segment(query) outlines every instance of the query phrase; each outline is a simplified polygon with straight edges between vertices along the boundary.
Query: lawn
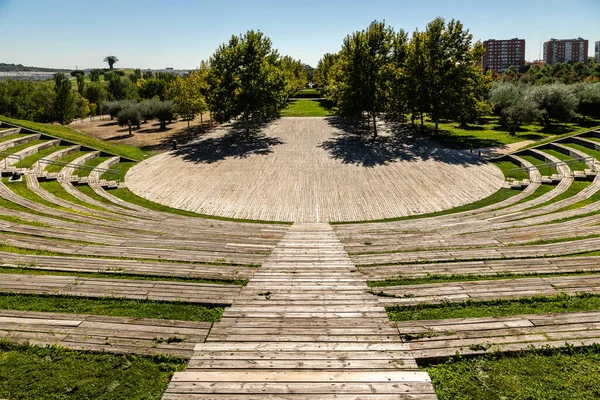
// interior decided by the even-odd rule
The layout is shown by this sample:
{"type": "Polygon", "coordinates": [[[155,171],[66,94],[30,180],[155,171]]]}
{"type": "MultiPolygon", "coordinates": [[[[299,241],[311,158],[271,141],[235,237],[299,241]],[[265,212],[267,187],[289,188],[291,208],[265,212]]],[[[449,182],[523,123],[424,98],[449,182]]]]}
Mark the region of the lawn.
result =
{"type": "Polygon", "coordinates": [[[187,361],[181,358],[161,356],[146,357],[70,350],[54,346],[43,347],[11,344],[5,341],[0,341],[0,398],[21,399],[64,399],[79,400],[98,399],[159,400],[166,389],[174,372],[186,370],[187,361]]]}
{"type": "Polygon", "coordinates": [[[436,320],[458,318],[473,318],[506,316],[530,314],[539,314],[573,312],[590,311],[596,311],[600,309],[600,295],[583,293],[576,295],[561,294],[554,296],[539,296],[510,300],[469,301],[461,302],[446,302],[438,304],[423,304],[411,306],[399,306],[387,308],[389,319],[395,321],[436,320]]]}
{"type": "MultiPolygon", "coordinates": [[[[539,141],[542,140],[553,140],[559,137],[566,136],[590,130],[591,128],[600,126],[600,120],[588,120],[584,123],[580,124],[576,122],[564,123],[555,124],[549,127],[535,124],[522,126],[517,130],[516,135],[511,135],[499,123],[499,118],[490,116],[481,119],[480,123],[470,125],[465,128],[459,127],[456,122],[443,122],[439,124],[440,133],[432,137],[450,148],[465,149],[473,149],[499,146],[529,140],[539,141]]],[[[431,121],[427,121],[425,125],[428,130],[433,131],[434,125],[431,121]]]]}
{"type": "Polygon", "coordinates": [[[569,347],[553,350],[539,350],[500,355],[490,355],[473,358],[457,358],[438,365],[430,365],[425,368],[431,378],[439,400],[454,400],[461,399],[478,400],[519,399],[535,400],[600,399],[600,346],[592,346],[587,348],[576,349],[569,347]]]}
{"type": "Polygon", "coordinates": [[[39,123],[0,116],[0,120],[5,122],[51,135],[71,142],[107,152],[113,154],[136,160],[142,160],[150,155],[139,148],[133,146],[121,144],[114,144],[88,136],[66,126],[39,123]]]}
{"type": "Polygon", "coordinates": [[[116,298],[107,297],[103,298],[92,298],[64,295],[24,294],[0,293],[0,309],[39,312],[46,312],[127,317],[132,318],[145,318],[190,321],[216,322],[221,319],[223,308],[219,306],[205,305],[183,302],[173,302],[116,298]]]}
{"type": "Polygon", "coordinates": [[[333,115],[331,103],[327,100],[297,100],[295,101],[291,101],[288,107],[282,111],[282,117],[325,117],[333,115]]]}

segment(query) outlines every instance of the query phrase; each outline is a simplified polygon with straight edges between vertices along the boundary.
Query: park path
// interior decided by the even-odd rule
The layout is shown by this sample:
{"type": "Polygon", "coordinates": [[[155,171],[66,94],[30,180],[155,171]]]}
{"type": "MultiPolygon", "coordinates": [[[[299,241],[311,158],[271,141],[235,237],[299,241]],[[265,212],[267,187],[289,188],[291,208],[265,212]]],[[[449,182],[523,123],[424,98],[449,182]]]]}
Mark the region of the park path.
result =
{"type": "Polygon", "coordinates": [[[408,345],[401,342],[398,332],[388,320],[385,310],[368,290],[365,280],[350,259],[330,225],[319,223],[294,224],[268,259],[225,312],[221,322],[214,325],[205,343],[198,344],[186,371],[175,374],[162,400],[185,399],[312,399],[316,400],[337,399],[345,400],[354,399],[385,400],[390,399],[437,399],[427,373],[419,371],[408,345]]]}

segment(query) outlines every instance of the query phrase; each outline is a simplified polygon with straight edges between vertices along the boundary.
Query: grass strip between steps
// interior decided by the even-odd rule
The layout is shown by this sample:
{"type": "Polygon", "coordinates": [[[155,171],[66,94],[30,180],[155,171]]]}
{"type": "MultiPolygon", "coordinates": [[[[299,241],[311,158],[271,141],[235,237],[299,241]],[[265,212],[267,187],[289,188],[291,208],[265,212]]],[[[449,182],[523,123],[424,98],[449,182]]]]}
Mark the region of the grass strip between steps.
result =
{"type": "Polygon", "coordinates": [[[508,199],[520,193],[521,191],[503,188],[490,196],[481,200],[468,204],[442,211],[431,213],[416,215],[401,217],[390,218],[374,220],[352,221],[330,222],[331,225],[344,225],[351,224],[374,223],[380,223],[401,221],[425,218],[441,216],[474,210],[498,203],[508,199]]]}
{"type": "Polygon", "coordinates": [[[44,347],[14,344],[0,339],[0,398],[23,399],[67,399],[77,400],[100,399],[159,400],[166,389],[174,372],[184,371],[187,365],[187,360],[177,357],[170,357],[162,355],[149,356],[125,355],[67,349],[59,346],[48,346],[44,347]]]}
{"type": "Polygon", "coordinates": [[[569,346],[553,349],[549,348],[535,349],[510,353],[499,353],[467,358],[458,356],[441,363],[424,365],[423,369],[430,375],[439,400],[469,399],[474,400],[511,399],[545,400],[556,399],[600,399],[600,345],[593,345],[588,347],[576,348],[569,346]]]}
{"type": "Polygon", "coordinates": [[[356,264],[356,267],[363,268],[399,265],[411,265],[434,264],[445,264],[460,263],[476,261],[512,260],[525,260],[530,259],[553,258],[573,257],[596,256],[600,256],[600,250],[596,250],[592,251],[568,253],[555,255],[542,254],[533,256],[526,256],[500,257],[478,258],[453,259],[451,260],[426,260],[408,261],[388,262],[365,264],[356,264]]]}
{"type": "Polygon", "coordinates": [[[595,275],[600,274],[600,270],[596,271],[576,270],[578,271],[567,272],[545,273],[520,273],[502,272],[491,275],[463,274],[441,275],[443,274],[428,274],[423,277],[406,277],[400,276],[392,278],[388,278],[383,280],[367,281],[368,286],[374,288],[379,287],[400,286],[457,282],[487,281],[492,280],[522,279],[529,278],[547,278],[569,276],[595,275]]]}
{"type": "Polygon", "coordinates": [[[526,297],[518,299],[505,299],[481,301],[471,300],[463,302],[444,302],[437,304],[419,304],[415,305],[386,307],[389,319],[395,321],[441,320],[443,319],[493,317],[532,314],[563,313],[570,312],[595,311],[600,310],[600,294],[581,293],[575,295],[561,294],[550,296],[542,296],[526,297]]]}
{"type": "Polygon", "coordinates": [[[147,275],[126,273],[123,269],[107,269],[103,271],[91,272],[76,270],[58,270],[39,267],[34,263],[19,263],[16,267],[6,266],[0,266],[0,274],[15,274],[38,275],[67,276],[86,278],[113,279],[137,280],[150,281],[167,281],[193,283],[232,285],[246,286],[249,281],[246,279],[237,279],[233,280],[217,279],[207,279],[196,277],[169,275],[147,275]]]}
{"type": "Polygon", "coordinates": [[[95,255],[75,254],[66,252],[64,253],[54,251],[38,250],[25,248],[3,244],[0,243],[0,251],[26,255],[51,256],[69,257],[78,258],[104,259],[117,260],[132,260],[142,262],[169,263],[174,264],[197,265],[223,266],[246,267],[260,267],[259,264],[230,263],[214,261],[190,261],[166,259],[140,258],[124,257],[120,256],[116,257],[108,256],[95,255]]]}
{"type": "Polygon", "coordinates": [[[142,299],[131,299],[111,297],[102,297],[98,298],[56,294],[25,294],[0,292],[0,309],[37,312],[47,312],[73,314],[95,315],[136,318],[144,318],[189,321],[216,322],[220,320],[223,312],[223,307],[219,305],[201,304],[174,301],[170,302],[142,299]]]}

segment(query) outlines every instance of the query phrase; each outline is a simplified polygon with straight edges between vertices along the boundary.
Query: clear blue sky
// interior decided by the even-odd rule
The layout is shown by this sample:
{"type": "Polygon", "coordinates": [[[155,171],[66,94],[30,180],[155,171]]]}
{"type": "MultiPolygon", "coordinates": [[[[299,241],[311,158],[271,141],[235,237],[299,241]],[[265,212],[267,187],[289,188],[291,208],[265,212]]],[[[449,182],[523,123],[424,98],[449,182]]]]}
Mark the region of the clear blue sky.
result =
{"type": "Polygon", "coordinates": [[[314,66],[324,53],[338,51],[346,34],[365,28],[374,19],[385,20],[391,25],[411,32],[416,28],[423,29],[427,23],[437,16],[460,19],[473,34],[475,39],[504,39],[516,37],[527,39],[527,60],[539,58],[540,43],[551,38],[571,38],[580,36],[590,41],[590,56],[593,51],[593,42],[600,40],[600,0],[507,0],[497,1],[475,0],[360,0],[306,0],[302,1],[270,0],[168,0],[100,0],[0,0],[0,62],[60,68],[89,68],[106,66],[102,61],[107,54],[119,57],[118,67],[160,68],[169,67],[186,69],[195,67],[233,34],[243,33],[249,29],[259,29],[269,36],[280,53],[290,55],[314,66]]]}

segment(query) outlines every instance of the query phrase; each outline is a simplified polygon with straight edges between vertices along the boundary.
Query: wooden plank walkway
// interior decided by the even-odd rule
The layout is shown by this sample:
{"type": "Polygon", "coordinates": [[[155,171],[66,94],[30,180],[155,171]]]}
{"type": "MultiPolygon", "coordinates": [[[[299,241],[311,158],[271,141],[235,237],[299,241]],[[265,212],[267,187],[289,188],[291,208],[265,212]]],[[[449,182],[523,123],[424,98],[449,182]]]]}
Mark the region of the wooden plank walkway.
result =
{"type": "Polygon", "coordinates": [[[561,347],[567,344],[577,347],[600,343],[600,311],[571,313],[519,315],[503,317],[471,318],[401,322],[396,323],[398,330],[405,342],[409,344],[415,357],[420,360],[451,357],[459,353],[463,355],[477,355],[499,351],[504,352],[546,347],[561,347]]]}
{"type": "Polygon", "coordinates": [[[435,393],[426,373],[420,372],[406,344],[400,343],[397,331],[389,322],[384,308],[377,304],[377,298],[367,293],[365,281],[350,260],[330,226],[325,224],[299,224],[292,227],[265,263],[224,314],[222,321],[214,325],[205,343],[198,344],[186,372],[175,374],[164,396],[163,400],[184,399],[379,399],[436,399],[435,393]]]}
{"type": "Polygon", "coordinates": [[[271,123],[259,137],[233,148],[242,148],[242,154],[226,155],[232,148],[228,138],[230,126],[226,125],[197,142],[176,152],[167,152],[148,159],[134,166],[127,174],[126,183],[133,192],[148,199],[177,208],[226,217],[303,222],[344,221],[358,221],[402,216],[439,211],[472,202],[488,196],[503,186],[504,180],[499,169],[461,152],[442,148],[430,143],[403,143],[383,132],[378,142],[361,143],[353,136],[336,127],[336,120],[325,118],[284,118],[271,123]]]}
{"type": "Polygon", "coordinates": [[[0,338],[13,342],[44,346],[54,344],[77,350],[86,350],[116,353],[130,353],[146,355],[165,354],[188,358],[192,356],[196,343],[204,341],[213,323],[208,322],[196,322],[83,315],[0,310],[0,338]]]}
{"type": "Polygon", "coordinates": [[[68,295],[97,298],[106,297],[112,297],[132,299],[145,299],[165,301],[177,301],[194,303],[226,305],[231,304],[242,288],[237,285],[193,283],[170,281],[132,280],[125,279],[93,278],[86,278],[71,276],[49,275],[14,274],[5,273],[0,281],[0,292],[9,293],[68,295]]]}
{"type": "Polygon", "coordinates": [[[524,297],[532,297],[537,295],[550,296],[565,293],[572,295],[579,293],[600,293],[600,273],[591,275],[579,275],[541,278],[539,277],[531,278],[454,282],[431,284],[393,286],[373,288],[373,292],[380,292],[388,296],[397,296],[395,297],[379,297],[379,302],[385,306],[400,305],[404,306],[422,304],[432,304],[444,302],[460,302],[470,300],[481,300],[512,299],[524,297]]]}

